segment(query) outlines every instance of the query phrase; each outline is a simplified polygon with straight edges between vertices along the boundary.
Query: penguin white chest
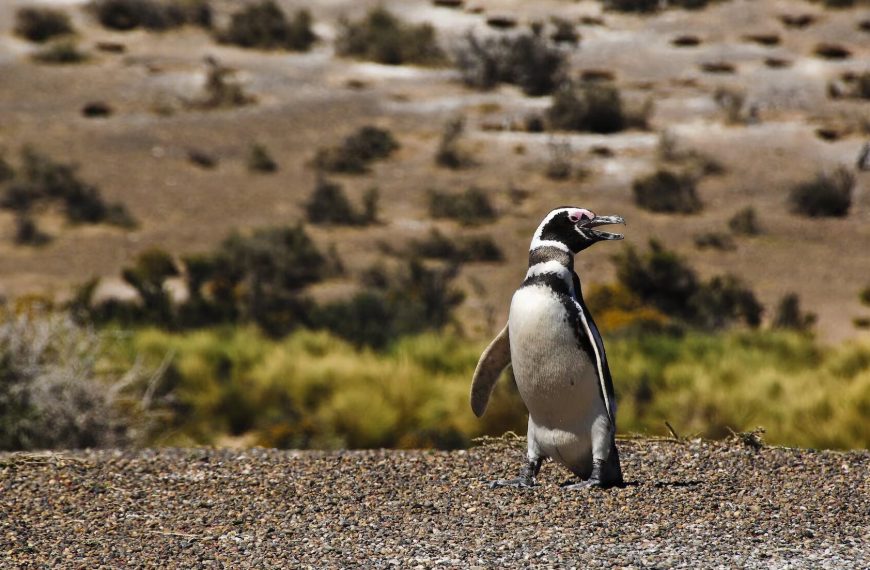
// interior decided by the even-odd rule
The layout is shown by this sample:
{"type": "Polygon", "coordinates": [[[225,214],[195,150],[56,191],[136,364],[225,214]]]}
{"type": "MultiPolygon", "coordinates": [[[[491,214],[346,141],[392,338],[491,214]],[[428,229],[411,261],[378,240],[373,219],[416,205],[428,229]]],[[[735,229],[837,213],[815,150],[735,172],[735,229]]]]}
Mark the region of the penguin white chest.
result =
{"type": "Polygon", "coordinates": [[[514,295],[510,309],[509,324],[511,344],[511,358],[518,387],[526,405],[538,425],[550,425],[571,428],[586,415],[585,410],[601,402],[597,392],[599,384],[594,357],[581,348],[578,337],[577,323],[558,295],[547,287],[534,286],[521,288],[514,295]]]}

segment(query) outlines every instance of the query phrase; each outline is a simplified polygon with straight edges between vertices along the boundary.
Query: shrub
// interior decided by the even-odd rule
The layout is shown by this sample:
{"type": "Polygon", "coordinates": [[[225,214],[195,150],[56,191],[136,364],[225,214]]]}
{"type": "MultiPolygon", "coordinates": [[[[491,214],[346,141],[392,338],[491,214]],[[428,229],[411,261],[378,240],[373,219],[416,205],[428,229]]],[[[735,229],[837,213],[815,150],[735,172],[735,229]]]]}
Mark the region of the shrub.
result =
{"type": "Polygon", "coordinates": [[[164,327],[172,327],[174,323],[170,297],[164,286],[166,279],[179,274],[172,256],[159,248],[151,248],[144,251],[138,255],[132,267],[122,269],[122,278],[137,291],[142,302],[138,310],[131,310],[131,315],[136,321],[164,327]]]}
{"type": "Polygon", "coordinates": [[[6,188],[0,203],[0,207],[18,211],[26,211],[39,202],[61,202],[67,219],[74,223],[99,223],[103,222],[124,227],[130,227],[136,223],[121,203],[110,204],[105,202],[97,188],[79,179],[74,166],[56,162],[26,146],[21,153],[21,165],[14,179],[6,188]]]}
{"type": "Polygon", "coordinates": [[[839,167],[831,173],[819,172],[815,179],[798,184],[791,189],[788,200],[792,212],[801,215],[811,217],[843,217],[847,215],[852,203],[852,196],[855,183],[855,176],[844,167],[839,167]]]}
{"type": "Polygon", "coordinates": [[[389,131],[371,126],[364,126],[346,138],[340,146],[320,150],[314,160],[314,164],[318,169],[329,172],[356,174],[367,172],[369,163],[373,161],[387,158],[392,153],[399,148],[399,144],[389,131]]]}
{"type": "Polygon", "coordinates": [[[701,281],[693,269],[677,254],[664,248],[656,240],[650,240],[648,253],[641,255],[632,246],[614,257],[619,284],[642,303],[648,305],[690,326],[712,329],[723,328],[732,323],[741,321],[753,327],[760,323],[762,308],[752,291],[732,275],[717,276],[706,282],[701,281]]]}
{"type": "Polygon", "coordinates": [[[16,217],[15,222],[15,232],[13,240],[16,245],[39,246],[47,244],[52,239],[48,235],[41,231],[31,216],[20,212],[16,217]]]}
{"type": "Polygon", "coordinates": [[[555,29],[551,35],[551,40],[555,43],[566,43],[572,46],[576,46],[580,39],[580,37],[576,30],[575,24],[568,20],[554,16],[551,21],[555,29]]]}
{"type": "MultiPolygon", "coordinates": [[[[467,386],[484,344],[453,335],[427,333],[398,340],[382,352],[360,349],[325,332],[298,331],[280,340],[269,339],[251,328],[206,330],[181,335],[143,329],[132,334],[117,364],[128,367],[139,354],[148,366],[157,366],[168,353],[176,354],[166,375],[174,379],[163,410],[167,417],[153,437],[164,445],[217,444],[226,434],[247,435],[259,445],[295,448],[455,447],[468,445],[476,435],[523,429],[528,416],[509,373],[497,384],[486,416],[477,420],[467,407],[467,386]]],[[[870,439],[866,416],[870,351],[866,342],[830,347],[819,345],[811,336],[787,331],[735,331],[722,334],[655,334],[607,338],[608,354],[614,377],[618,379],[621,431],[659,433],[667,419],[680,433],[695,433],[705,437],[720,437],[764,423],[770,444],[809,447],[866,448],[870,439]],[[818,428],[808,431],[807,421],[818,428]]]]}
{"type": "Polygon", "coordinates": [[[82,116],[89,118],[102,118],[109,117],[113,111],[112,107],[107,103],[103,101],[93,101],[85,104],[82,108],[82,116]]]}
{"type": "Polygon", "coordinates": [[[798,295],[794,293],[788,293],[781,298],[777,306],[771,325],[774,329],[787,329],[801,331],[810,329],[816,323],[816,315],[812,313],[804,313],[800,307],[800,300],[798,295]]]}
{"type": "Polygon", "coordinates": [[[733,322],[742,322],[751,327],[756,327],[760,325],[763,308],[752,291],[738,278],[729,274],[722,276],[715,276],[709,282],[703,284],[691,299],[693,316],[690,324],[709,330],[723,329],[733,322]]]}
{"type": "Polygon", "coordinates": [[[219,41],[248,48],[269,49],[285,49],[293,51],[308,51],[318,38],[312,29],[312,20],[310,12],[305,9],[298,10],[291,21],[288,21],[282,9],[272,0],[263,0],[258,3],[246,6],[232,15],[228,28],[218,35],[219,41]]]}
{"type": "Polygon", "coordinates": [[[283,334],[305,321],[311,305],[301,294],[302,288],[323,279],[326,260],[301,225],[293,227],[258,229],[248,236],[236,234],[225,240],[216,254],[212,279],[237,284],[230,289],[237,291],[235,300],[240,318],[254,322],[271,334],[283,334]]]}
{"type": "Polygon", "coordinates": [[[497,217],[495,209],[492,205],[488,196],[484,191],[472,185],[464,193],[452,194],[433,190],[429,190],[429,213],[434,218],[449,218],[454,219],[465,225],[471,225],[490,222],[494,221],[497,217]]]}
{"type": "Polygon", "coordinates": [[[208,0],[178,0],[174,1],[142,0],[92,0],[87,7],[95,16],[103,27],[126,32],[140,27],[153,31],[162,31],[180,27],[187,24],[203,26],[207,28],[211,26],[212,13],[208,0]]]}
{"type": "Polygon", "coordinates": [[[594,82],[577,86],[566,84],[554,94],[552,103],[547,112],[547,117],[551,127],[556,129],[607,134],[619,131],[627,127],[619,90],[613,86],[594,82]]]}
{"type": "Polygon", "coordinates": [[[373,187],[367,190],[363,196],[363,202],[361,210],[354,208],[347,198],[341,186],[320,177],[317,181],[315,188],[305,206],[307,219],[311,224],[338,225],[367,225],[377,223],[379,192],[377,188],[373,187]]]}
{"type": "Polygon", "coordinates": [[[424,334],[400,340],[383,353],[360,349],[325,332],[300,331],[282,340],[267,339],[250,328],[230,331],[211,330],[182,335],[172,335],[151,330],[139,332],[130,340],[129,359],[144,353],[146,363],[159,362],[163,353],[171,352],[177,355],[169,372],[177,381],[169,396],[178,404],[166,408],[167,418],[160,440],[171,445],[209,444],[230,433],[251,435],[258,445],[298,448],[436,447],[451,448],[468,446],[472,437],[488,431],[495,433],[524,426],[523,406],[510,379],[498,384],[486,417],[478,421],[467,409],[467,377],[473,372],[480,348],[477,344],[448,335],[424,334]]]}
{"type": "Polygon", "coordinates": [[[30,41],[41,43],[58,36],[72,34],[74,30],[66,13],[55,9],[35,7],[31,8],[21,8],[17,10],[15,16],[14,33],[30,41]]]}
{"type": "Polygon", "coordinates": [[[456,263],[473,262],[490,262],[503,260],[503,254],[498,245],[488,236],[473,236],[452,240],[434,228],[424,240],[410,240],[408,250],[408,254],[414,257],[424,258],[439,259],[456,263]]]}
{"type": "Polygon", "coordinates": [[[815,46],[814,50],[814,54],[824,59],[841,60],[850,58],[852,54],[850,50],[838,44],[828,43],[820,43],[815,46]]]}
{"type": "Polygon", "coordinates": [[[700,178],[704,176],[722,174],[726,168],[716,159],[697,150],[691,149],[682,149],[675,135],[669,131],[663,131],[660,136],[658,147],[658,156],[661,161],[674,165],[680,165],[687,177],[694,178],[700,178]]]}
{"type": "Polygon", "coordinates": [[[222,65],[214,59],[207,59],[208,69],[202,97],[189,103],[192,107],[207,110],[243,106],[255,102],[255,97],[247,94],[240,83],[234,77],[235,71],[222,65]]]}
{"type": "Polygon", "coordinates": [[[736,245],[730,235],[720,232],[705,232],[694,237],[694,244],[700,249],[712,248],[722,251],[728,251],[736,249],[736,245]]]}
{"type": "Polygon", "coordinates": [[[738,211],[729,219],[728,224],[731,231],[736,234],[750,236],[755,235],[759,235],[761,231],[756,211],[753,207],[749,206],[738,211]]]}
{"type": "Polygon", "coordinates": [[[565,180],[571,177],[573,173],[573,167],[571,159],[571,145],[567,142],[560,143],[552,142],[549,145],[550,157],[545,174],[550,180],[565,180]]]}
{"type": "Polygon", "coordinates": [[[392,273],[375,267],[367,279],[368,288],[348,300],[324,305],[314,310],[312,320],[315,328],[323,328],[359,346],[369,346],[381,348],[405,335],[412,334],[427,330],[439,330],[451,320],[454,309],[462,302],[464,295],[451,285],[456,273],[456,266],[428,268],[417,259],[409,259],[407,264],[392,273]]]}
{"type": "Polygon", "coordinates": [[[187,152],[187,159],[193,164],[204,169],[212,169],[216,167],[218,163],[218,159],[213,154],[197,149],[189,149],[187,152]]]}
{"type": "Polygon", "coordinates": [[[0,449],[13,451],[54,448],[73,448],[117,446],[128,441],[130,418],[122,415],[117,405],[121,384],[110,385],[97,374],[96,362],[103,352],[99,338],[93,331],[79,326],[63,315],[22,314],[16,317],[7,317],[0,321],[0,443],[0,449]]]}
{"type": "Polygon", "coordinates": [[[665,169],[661,169],[652,174],[635,180],[633,184],[633,191],[635,202],[639,207],[653,212],[689,214],[699,212],[703,207],[697,195],[694,180],[688,176],[675,173],[665,169]]]}
{"type": "Polygon", "coordinates": [[[866,344],[826,348],[820,346],[808,335],[785,332],[740,331],[724,334],[690,334],[682,337],[650,336],[630,338],[608,344],[608,354],[614,376],[620,378],[620,407],[621,429],[632,430],[644,429],[667,420],[677,426],[677,431],[697,433],[705,437],[720,437],[741,426],[751,427],[763,423],[767,428],[767,437],[795,445],[818,447],[866,446],[868,435],[863,409],[867,404],[868,369],[866,362],[869,353],[866,344]],[[846,393],[858,398],[841,407],[838,402],[845,401],[846,393]],[[807,425],[817,426],[812,430],[807,430],[807,425]]]}
{"type": "Polygon", "coordinates": [[[378,187],[371,187],[363,194],[362,201],[362,211],[359,217],[360,223],[364,225],[374,224],[378,222],[378,214],[380,194],[378,187]]]}
{"type": "Polygon", "coordinates": [[[659,0],[601,0],[605,7],[610,10],[625,12],[650,13],[657,11],[660,3],[659,0]]]}
{"type": "Polygon", "coordinates": [[[671,44],[676,47],[695,47],[701,44],[701,40],[698,36],[692,35],[678,35],[671,40],[671,44]]]}
{"type": "Polygon", "coordinates": [[[429,24],[413,25],[405,24],[384,8],[378,7],[369,11],[365,18],[357,22],[341,21],[339,33],[336,42],[336,50],[339,55],[374,61],[382,64],[397,65],[407,64],[436,65],[444,61],[444,55],[437,42],[435,28],[429,24]]]}
{"type": "Polygon", "coordinates": [[[50,43],[48,46],[33,54],[33,60],[41,63],[54,64],[71,64],[80,63],[88,59],[87,54],[79,50],[77,44],[71,40],[61,40],[50,43]]]}
{"type": "Polygon", "coordinates": [[[860,298],[861,303],[867,306],[870,306],[870,285],[861,291],[859,295],[859,300],[860,298]]]}
{"type": "Polygon", "coordinates": [[[562,51],[552,45],[542,36],[542,27],[536,27],[530,32],[512,36],[491,37],[482,40],[471,34],[466,35],[462,46],[457,50],[455,58],[456,64],[466,84],[479,89],[490,89],[501,83],[513,84],[521,88],[526,95],[539,96],[552,93],[564,79],[565,57],[562,51]]]}
{"type": "Polygon", "coordinates": [[[278,170],[278,166],[266,147],[260,144],[252,144],[248,151],[247,162],[247,167],[250,172],[267,173],[273,173],[278,170]]]}
{"type": "Polygon", "coordinates": [[[468,152],[463,149],[461,143],[461,139],[465,126],[465,122],[464,117],[459,116],[448,121],[445,125],[435,158],[436,164],[453,169],[458,169],[470,166],[475,164],[468,152]]]}
{"type": "Polygon", "coordinates": [[[0,184],[1,184],[13,179],[15,176],[15,171],[13,167],[6,159],[2,150],[0,150],[0,184]]]}

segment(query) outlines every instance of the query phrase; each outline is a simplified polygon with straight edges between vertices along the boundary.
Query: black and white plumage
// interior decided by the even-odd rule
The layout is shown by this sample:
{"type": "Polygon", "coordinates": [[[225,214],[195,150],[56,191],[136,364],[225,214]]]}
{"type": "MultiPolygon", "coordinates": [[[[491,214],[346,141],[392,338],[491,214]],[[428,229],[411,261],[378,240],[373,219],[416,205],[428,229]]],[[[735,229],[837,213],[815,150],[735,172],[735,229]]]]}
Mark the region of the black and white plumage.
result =
{"type": "Polygon", "coordinates": [[[476,415],[483,415],[495,383],[504,367],[511,363],[520,394],[529,412],[528,438],[528,463],[519,479],[495,481],[494,485],[531,486],[544,458],[548,457],[564,465],[584,481],[569,487],[610,486],[622,484],[622,474],[615,442],[615,402],[613,386],[602,339],[583,299],[579,277],[574,270],[574,255],[598,241],[622,239],[623,235],[596,230],[599,226],[625,222],[618,216],[599,217],[588,210],[577,208],[559,208],[550,212],[536,230],[529,252],[529,267],[524,280],[512,299],[508,324],[486,349],[480,359],[472,381],[471,404],[476,415]]]}

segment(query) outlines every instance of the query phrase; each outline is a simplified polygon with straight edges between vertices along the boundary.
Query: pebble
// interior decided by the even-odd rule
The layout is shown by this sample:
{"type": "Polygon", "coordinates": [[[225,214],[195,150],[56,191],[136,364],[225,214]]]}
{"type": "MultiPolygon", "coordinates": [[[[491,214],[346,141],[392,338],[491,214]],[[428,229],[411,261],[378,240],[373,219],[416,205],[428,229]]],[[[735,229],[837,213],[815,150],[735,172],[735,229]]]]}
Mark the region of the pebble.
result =
{"type": "Polygon", "coordinates": [[[870,568],[870,453],[765,448],[756,453],[728,442],[631,440],[619,442],[627,486],[622,489],[567,491],[559,486],[572,476],[554,462],[545,463],[535,489],[488,489],[487,480],[515,476],[525,462],[523,450],[487,445],[465,451],[322,451],[191,449],[95,450],[42,454],[0,453],[0,567],[145,567],[159,562],[166,567],[209,567],[312,568],[362,566],[376,568],[480,567],[675,568],[870,568]]]}

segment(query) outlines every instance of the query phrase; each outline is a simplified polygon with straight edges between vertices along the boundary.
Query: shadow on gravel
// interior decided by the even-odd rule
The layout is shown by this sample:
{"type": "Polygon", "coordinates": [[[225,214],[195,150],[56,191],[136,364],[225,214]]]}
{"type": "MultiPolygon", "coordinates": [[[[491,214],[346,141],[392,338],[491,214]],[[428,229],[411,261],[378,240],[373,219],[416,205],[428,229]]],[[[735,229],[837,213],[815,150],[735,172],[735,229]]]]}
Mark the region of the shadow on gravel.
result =
{"type": "Polygon", "coordinates": [[[693,480],[689,481],[662,481],[656,482],[652,485],[657,488],[662,488],[673,487],[678,488],[695,487],[701,485],[702,482],[697,480],[693,480]]]}

